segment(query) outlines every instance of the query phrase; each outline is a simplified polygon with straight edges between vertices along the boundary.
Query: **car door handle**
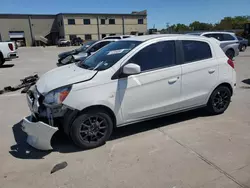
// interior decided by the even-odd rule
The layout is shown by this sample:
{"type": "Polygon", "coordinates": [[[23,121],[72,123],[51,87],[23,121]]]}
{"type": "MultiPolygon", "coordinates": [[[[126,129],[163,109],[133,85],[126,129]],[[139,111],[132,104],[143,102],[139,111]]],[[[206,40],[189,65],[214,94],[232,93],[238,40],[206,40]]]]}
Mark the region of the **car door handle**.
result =
{"type": "Polygon", "coordinates": [[[215,72],[215,69],[211,69],[207,71],[210,73],[211,74],[215,72]]]}
{"type": "Polygon", "coordinates": [[[167,81],[169,82],[167,83],[171,84],[175,83],[179,78],[180,77],[175,77],[177,78],[173,78],[167,81]]]}

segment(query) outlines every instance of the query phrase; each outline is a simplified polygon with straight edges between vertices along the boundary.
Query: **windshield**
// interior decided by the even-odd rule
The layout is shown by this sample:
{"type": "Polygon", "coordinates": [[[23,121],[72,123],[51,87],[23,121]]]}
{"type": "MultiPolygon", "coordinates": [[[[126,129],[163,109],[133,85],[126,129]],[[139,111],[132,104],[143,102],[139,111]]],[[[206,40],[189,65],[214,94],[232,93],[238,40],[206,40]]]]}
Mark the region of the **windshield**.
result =
{"type": "Polygon", "coordinates": [[[97,41],[91,41],[84,43],[80,48],[76,49],[76,52],[83,52],[87,50],[90,46],[96,42],[97,41]]]}
{"type": "Polygon", "coordinates": [[[112,66],[129,52],[141,43],[140,41],[119,41],[109,44],[98,51],[93,55],[86,59],[86,60],[79,63],[78,66],[86,69],[95,70],[105,70],[111,67],[112,66]]]}

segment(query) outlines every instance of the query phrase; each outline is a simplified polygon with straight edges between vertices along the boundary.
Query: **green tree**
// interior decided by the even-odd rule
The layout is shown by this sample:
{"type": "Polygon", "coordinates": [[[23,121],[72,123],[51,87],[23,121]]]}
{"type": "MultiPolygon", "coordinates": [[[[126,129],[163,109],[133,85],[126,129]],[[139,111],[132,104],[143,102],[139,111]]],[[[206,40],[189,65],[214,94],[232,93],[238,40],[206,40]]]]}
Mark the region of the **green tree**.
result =
{"type": "Polygon", "coordinates": [[[200,21],[195,21],[189,25],[189,28],[194,31],[211,30],[213,29],[213,25],[208,23],[198,22],[200,21]]]}
{"type": "Polygon", "coordinates": [[[238,29],[243,29],[244,25],[244,24],[248,22],[248,17],[246,16],[238,16],[234,17],[224,17],[219,23],[215,24],[215,29],[219,30],[223,30],[238,29]]]}

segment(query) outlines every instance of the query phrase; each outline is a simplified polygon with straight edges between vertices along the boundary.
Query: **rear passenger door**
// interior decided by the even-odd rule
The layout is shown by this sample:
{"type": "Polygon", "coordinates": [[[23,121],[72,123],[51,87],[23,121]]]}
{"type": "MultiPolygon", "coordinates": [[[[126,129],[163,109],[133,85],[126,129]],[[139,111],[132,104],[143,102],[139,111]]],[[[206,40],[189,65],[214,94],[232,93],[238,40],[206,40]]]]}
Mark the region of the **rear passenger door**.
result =
{"type": "Polygon", "coordinates": [[[180,43],[181,49],[183,56],[183,61],[181,67],[182,67],[181,102],[181,108],[189,108],[206,104],[208,98],[212,88],[216,85],[218,76],[218,67],[213,50],[211,46],[208,41],[186,40],[182,40],[180,43]]]}

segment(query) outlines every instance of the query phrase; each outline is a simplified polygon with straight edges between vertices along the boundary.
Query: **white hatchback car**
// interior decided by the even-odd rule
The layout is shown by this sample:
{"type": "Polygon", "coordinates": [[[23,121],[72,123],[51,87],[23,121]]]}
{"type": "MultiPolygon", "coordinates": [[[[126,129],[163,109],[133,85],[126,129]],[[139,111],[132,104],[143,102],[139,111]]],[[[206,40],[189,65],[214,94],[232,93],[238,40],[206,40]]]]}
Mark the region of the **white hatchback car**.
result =
{"type": "Polygon", "coordinates": [[[28,143],[38,149],[45,150],[52,149],[50,142],[52,136],[60,127],[73,140],[75,144],[85,149],[97,147],[105,143],[109,138],[114,128],[172,113],[205,107],[213,114],[221,114],[228,108],[236,83],[236,75],[233,61],[228,59],[218,44],[215,39],[189,35],[149,35],[125,39],[109,44],[95,53],[82,62],[57,68],[44,74],[33,88],[27,94],[28,104],[33,115],[23,119],[22,128],[28,135],[28,143]]]}

